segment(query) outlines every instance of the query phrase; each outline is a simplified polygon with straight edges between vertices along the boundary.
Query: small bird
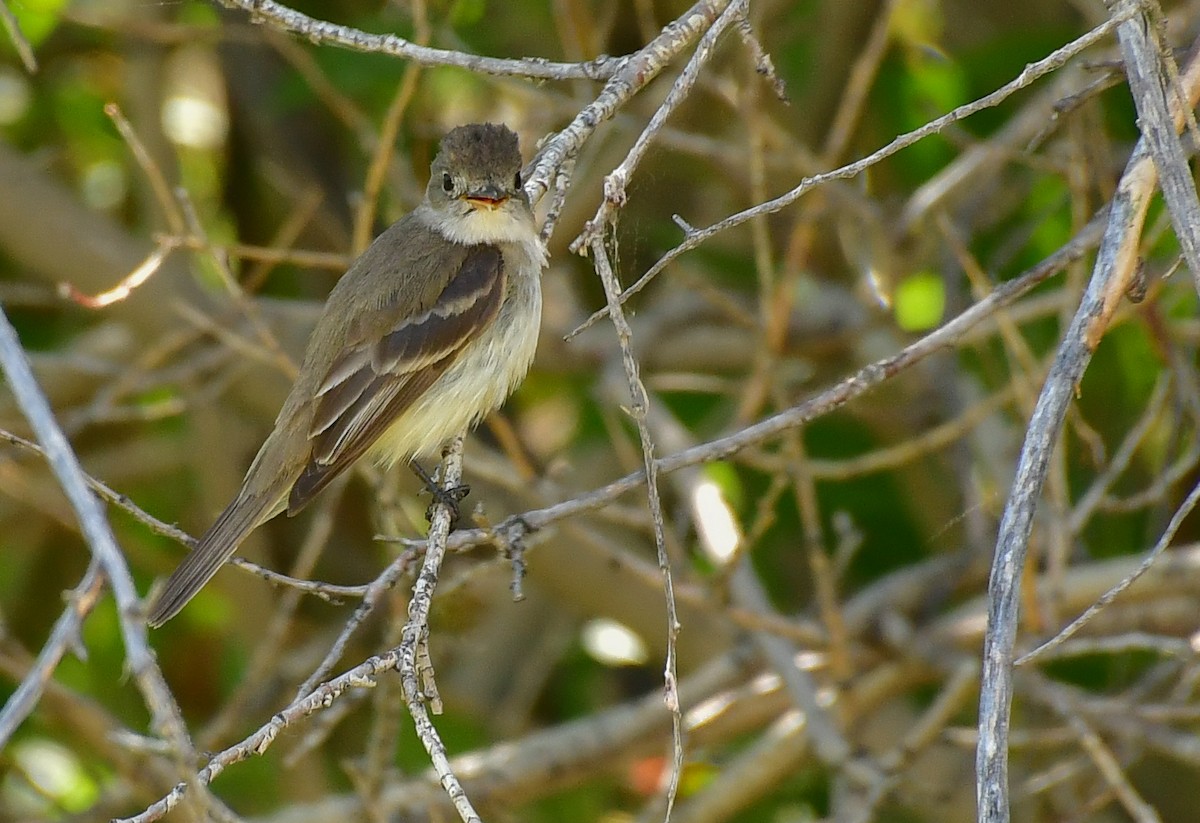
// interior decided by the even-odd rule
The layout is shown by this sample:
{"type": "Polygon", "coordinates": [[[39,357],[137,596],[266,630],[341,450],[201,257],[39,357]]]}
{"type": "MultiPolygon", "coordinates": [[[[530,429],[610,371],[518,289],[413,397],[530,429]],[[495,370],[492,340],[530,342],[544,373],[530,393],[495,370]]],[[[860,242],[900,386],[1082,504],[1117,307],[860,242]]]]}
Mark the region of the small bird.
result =
{"type": "Polygon", "coordinates": [[[248,470],[239,492],[170,577],[149,611],[148,624],[156,628],[174,616],[211,578],[255,528],[284,510],[292,516],[367,451],[383,466],[437,455],[443,444],[501,405],[525,376],[533,358],[540,326],[541,304],[540,273],[547,259],[522,182],[518,137],[504,125],[473,124],[456,127],[443,138],[422,203],[379,235],[333,288],[310,339],[301,368],[270,433],[248,470]]]}

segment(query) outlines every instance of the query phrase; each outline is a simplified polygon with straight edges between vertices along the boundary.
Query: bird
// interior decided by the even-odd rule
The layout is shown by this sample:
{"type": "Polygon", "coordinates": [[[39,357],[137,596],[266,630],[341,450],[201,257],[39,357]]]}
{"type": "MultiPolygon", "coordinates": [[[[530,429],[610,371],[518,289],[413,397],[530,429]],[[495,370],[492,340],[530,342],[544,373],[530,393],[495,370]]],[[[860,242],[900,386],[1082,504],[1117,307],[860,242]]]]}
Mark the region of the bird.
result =
{"type": "Polygon", "coordinates": [[[467,430],[505,401],[525,376],[534,357],[540,326],[542,300],[540,279],[547,257],[521,177],[521,159],[517,135],[502,124],[474,123],[453,128],[441,140],[422,203],[382,232],[334,285],[310,338],[300,369],[269,434],[250,466],[237,494],[173,572],[148,609],[147,624],[156,628],[175,616],[215,574],[253,530],[279,513],[296,514],[336,477],[367,453],[383,467],[436,456],[445,442],[467,430]]]}

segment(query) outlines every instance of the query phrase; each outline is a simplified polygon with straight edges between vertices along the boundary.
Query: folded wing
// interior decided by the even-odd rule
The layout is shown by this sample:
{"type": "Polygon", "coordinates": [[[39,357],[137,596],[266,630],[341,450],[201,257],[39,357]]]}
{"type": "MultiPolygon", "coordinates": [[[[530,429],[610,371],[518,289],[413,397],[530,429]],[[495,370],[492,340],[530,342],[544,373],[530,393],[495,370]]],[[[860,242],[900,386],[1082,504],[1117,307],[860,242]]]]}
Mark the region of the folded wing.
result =
{"type": "Polygon", "coordinates": [[[310,430],[311,456],[288,498],[288,512],[295,513],[342,471],[351,465],[451,366],[464,349],[497,317],[506,287],[502,255],[495,245],[470,246],[460,267],[431,306],[415,315],[398,317],[381,331],[375,327],[348,341],[345,352],[332,363],[316,393],[310,430]]]}

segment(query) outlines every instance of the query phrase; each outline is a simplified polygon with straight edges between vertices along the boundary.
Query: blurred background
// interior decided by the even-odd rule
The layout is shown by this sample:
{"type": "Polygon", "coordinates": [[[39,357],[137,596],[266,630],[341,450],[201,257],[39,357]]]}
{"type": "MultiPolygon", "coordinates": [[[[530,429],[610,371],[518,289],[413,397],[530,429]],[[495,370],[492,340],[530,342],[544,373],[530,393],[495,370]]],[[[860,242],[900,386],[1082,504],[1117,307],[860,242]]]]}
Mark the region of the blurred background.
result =
{"type": "MultiPolygon", "coordinates": [[[[687,743],[675,821],[868,820],[971,820],[977,685],[988,563],[1029,412],[1089,272],[1099,233],[1087,226],[1110,198],[1139,133],[1118,50],[1109,36],[1002,103],[684,253],[627,304],[659,458],[747,430],[905,347],[1081,236],[1083,252],[1012,306],[859,398],[660,478],[667,550],[675,577],[687,743]],[[820,688],[821,701],[851,751],[887,779],[867,784],[821,757],[768,649],[781,645],[820,688]]],[[[598,94],[602,83],[494,77],[311,43],[208,1],[0,0],[22,35],[0,35],[0,300],[88,473],[156,519],[199,535],[232,496],[280,406],[324,295],[370,239],[420,200],[440,135],[464,121],[504,121],[520,134],[526,159],[598,94]],[[109,293],[148,261],[161,263],[138,289],[109,293]]],[[[487,820],[633,821],[660,818],[671,740],[661,697],[668,624],[645,488],[641,486],[555,522],[526,539],[524,600],[513,602],[510,564],[489,544],[452,555],[435,598],[430,647],[446,711],[437,722],[476,802],[487,820]]],[[[637,171],[610,242],[618,277],[628,286],[695,229],[775,197],[991,91],[1108,18],[1096,1],[761,0],[747,18],[787,90],[781,101],[744,40],[730,30],[637,171]]],[[[1154,202],[1141,246],[1144,293],[1122,303],[1080,387],[1045,490],[1031,546],[1020,643],[1047,638],[1133,568],[1194,484],[1199,458],[1196,293],[1160,203],[1154,202]]],[[[1185,522],[1167,561],[1047,661],[1018,673],[1011,775],[1020,821],[1127,821],[1142,802],[1160,821],[1194,820],[1200,774],[1195,643],[1200,577],[1194,519],[1185,522]]],[[[663,101],[691,49],[597,129],[578,155],[551,240],[542,339],[531,375],[511,401],[466,441],[465,529],[578,498],[644,465],[617,338],[608,319],[564,339],[606,301],[592,262],[567,250],[599,205],[603,184],[663,101]]],[[[168,791],[186,771],[144,741],[149,716],[127,671],[115,606],[105,594],[20,730],[0,748],[0,819],[84,821],[137,813],[168,791]]],[[[325,602],[230,566],[151,641],[200,751],[221,751],[269,721],[324,658],[358,601],[325,602]]],[[[266,753],[226,769],[212,789],[243,820],[450,820],[392,676],[289,729],[266,753]]],[[[332,0],[293,4],[316,18],[472,54],[574,61],[635,52],[689,8],[682,0],[332,0]]],[[[16,440],[30,433],[8,390],[0,390],[0,700],[23,680],[91,559],[73,513],[39,455],[16,440]]],[[[408,472],[362,470],[295,518],[276,518],[241,547],[247,559],[282,573],[350,586],[371,582],[402,549],[376,536],[419,537],[428,500],[408,472]]],[[[168,573],[186,548],[119,505],[108,505],[111,523],[141,592],[168,573]]],[[[335,673],[398,644],[410,578],[351,637],[335,673]]],[[[1198,3],[1164,3],[1160,36],[1182,64],[1197,32],[1198,3]]],[[[186,805],[172,819],[204,819],[186,805]]]]}

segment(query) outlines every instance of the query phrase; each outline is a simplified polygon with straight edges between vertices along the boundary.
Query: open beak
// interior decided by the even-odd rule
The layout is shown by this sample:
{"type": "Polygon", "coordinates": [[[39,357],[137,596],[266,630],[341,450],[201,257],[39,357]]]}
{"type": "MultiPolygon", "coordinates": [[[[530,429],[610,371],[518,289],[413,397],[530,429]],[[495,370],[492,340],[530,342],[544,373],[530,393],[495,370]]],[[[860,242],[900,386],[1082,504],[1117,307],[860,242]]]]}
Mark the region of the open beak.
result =
{"type": "Polygon", "coordinates": [[[465,198],[473,207],[493,210],[499,207],[510,198],[498,186],[487,185],[466,194],[465,198]]]}

